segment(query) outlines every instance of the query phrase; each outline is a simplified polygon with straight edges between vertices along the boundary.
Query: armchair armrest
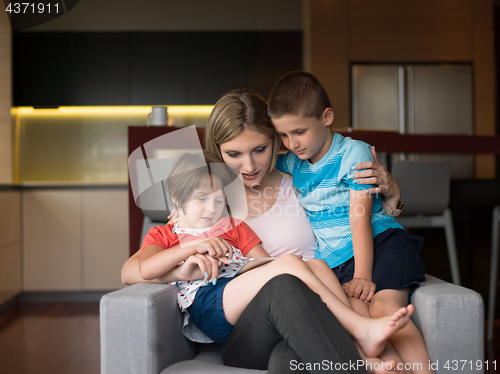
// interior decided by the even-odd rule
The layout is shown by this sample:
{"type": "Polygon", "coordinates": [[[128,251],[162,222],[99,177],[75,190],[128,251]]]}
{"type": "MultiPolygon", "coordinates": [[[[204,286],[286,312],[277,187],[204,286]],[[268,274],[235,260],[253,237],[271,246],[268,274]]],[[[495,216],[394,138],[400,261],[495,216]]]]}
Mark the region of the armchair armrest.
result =
{"type": "Polygon", "coordinates": [[[101,374],[157,374],[166,367],[176,362],[194,358],[198,352],[197,344],[191,342],[182,335],[182,317],[177,305],[176,296],[179,288],[166,284],[151,284],[141,283],[104,295],[100,302],[101,365],[101,374]]]}
{"type": "Polygon", "coordinates": [[[434,363],[438,363],[437,374],[454,372],[443,367],[447,360],[452,367],[452,360],[459,360],[459,372],[464,373],[468,372],[477,374],[485,371],[475,370],[476,360],[484,361],[484,307],[482,297],[475,291],[446,282],[426,274],[426,280],[414,293],[411,298],[416,310],[412,319],[423,335],[430,358],[434,363]],[[461,370],[460,360],[466,360],[470,363],[461,370]],[[473,370],[471,370],[470,360],[473,362],[473,370]]]}

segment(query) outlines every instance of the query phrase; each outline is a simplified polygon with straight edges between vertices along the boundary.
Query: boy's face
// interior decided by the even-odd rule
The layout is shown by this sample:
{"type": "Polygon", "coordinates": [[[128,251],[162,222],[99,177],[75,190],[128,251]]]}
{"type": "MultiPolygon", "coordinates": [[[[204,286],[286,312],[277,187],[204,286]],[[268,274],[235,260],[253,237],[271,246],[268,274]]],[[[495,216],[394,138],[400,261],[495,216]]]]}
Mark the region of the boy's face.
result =
{"type": "Polygon", "coordinates": [[[328,126],[330,126],[333,120],[333,112],[331,108],[327,108],[320,119],[312,117],[305,117],[294,115],[286,115],[280,118],[273,118],[272,121],[274,126],[286,148],[293,152],[302,160],[308,160],[313,164],[320,160],[328,151],[331,145],[331,139],[333,139],[333,134],[328,126]]]}

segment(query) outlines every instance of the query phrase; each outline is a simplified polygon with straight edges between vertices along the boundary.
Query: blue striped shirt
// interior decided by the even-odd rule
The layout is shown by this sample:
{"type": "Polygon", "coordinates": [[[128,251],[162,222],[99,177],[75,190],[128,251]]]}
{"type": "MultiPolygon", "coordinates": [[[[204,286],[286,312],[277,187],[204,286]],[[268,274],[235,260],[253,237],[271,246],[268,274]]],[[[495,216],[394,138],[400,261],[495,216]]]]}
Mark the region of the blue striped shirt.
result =
{"type": "MultiPolygon", "coordinates": [[[[298,199],[306,210],[317,240],[315,252],[315,257],[326,261],[332,269],[353,257],[352,234],[350,228],[349,216],[350,206],[350,189],[362,191],[373,186],[371,185],[353,183],[353,179],[349,176],[353,171],[350,167],[358,163],[373,160],[368,144],[334,133],[334,137],[331,147],[325,156],[315,164],[311,164],[308,160],[302,160],[291,151],[278,157],[277,168],[292,175],[294,185],[298,199]]],[[[372,225],[374,237],[390,228],[403,228],[394,220],[393,216],[386,215],[382,207],[382,200],[380,194],[373,196],[372,225]]]]}

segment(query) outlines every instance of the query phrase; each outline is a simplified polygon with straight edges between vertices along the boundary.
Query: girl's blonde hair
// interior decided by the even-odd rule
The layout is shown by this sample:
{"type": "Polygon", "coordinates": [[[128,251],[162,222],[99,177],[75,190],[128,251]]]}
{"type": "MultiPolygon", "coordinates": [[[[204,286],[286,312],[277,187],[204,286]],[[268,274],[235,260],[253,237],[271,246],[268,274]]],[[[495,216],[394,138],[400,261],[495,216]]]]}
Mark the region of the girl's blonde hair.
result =
{"type": "Polygon", "coordinates": [[[209,117],[205,135],[205,148],[218,158],[220,162],[224,162],[220,150],[220,145],[231,140],[240,134],[246,128],[251,128],[267,136],[273,140],[273,145],[272,160],[268,171],[273,171],[276,161],[278,152],[280,148],[280,139],[272,124],[271,120],[267,113],[267,101],[254,91],[249,89],[241,89],[226,93],[215,105],[209,117]]]}

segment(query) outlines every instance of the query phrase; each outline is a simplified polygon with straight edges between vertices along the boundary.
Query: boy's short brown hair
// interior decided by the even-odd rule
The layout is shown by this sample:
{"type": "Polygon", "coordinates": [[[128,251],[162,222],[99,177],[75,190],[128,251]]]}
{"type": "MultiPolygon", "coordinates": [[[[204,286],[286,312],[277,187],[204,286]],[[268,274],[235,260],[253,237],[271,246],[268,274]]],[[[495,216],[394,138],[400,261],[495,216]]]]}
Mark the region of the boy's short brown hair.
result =
{"type": "Polygon", "coordinates": [[[319,81],[313,74],[303,71],[292,71],[281,77],[276,83],[270,93],[268,101],[268,115],[272,118],[280,118],[286,115],[294,115],[306,117],[313,117],[319,119],[326,108],[331,108],[331,104],[327,93],[319,81]]]}

